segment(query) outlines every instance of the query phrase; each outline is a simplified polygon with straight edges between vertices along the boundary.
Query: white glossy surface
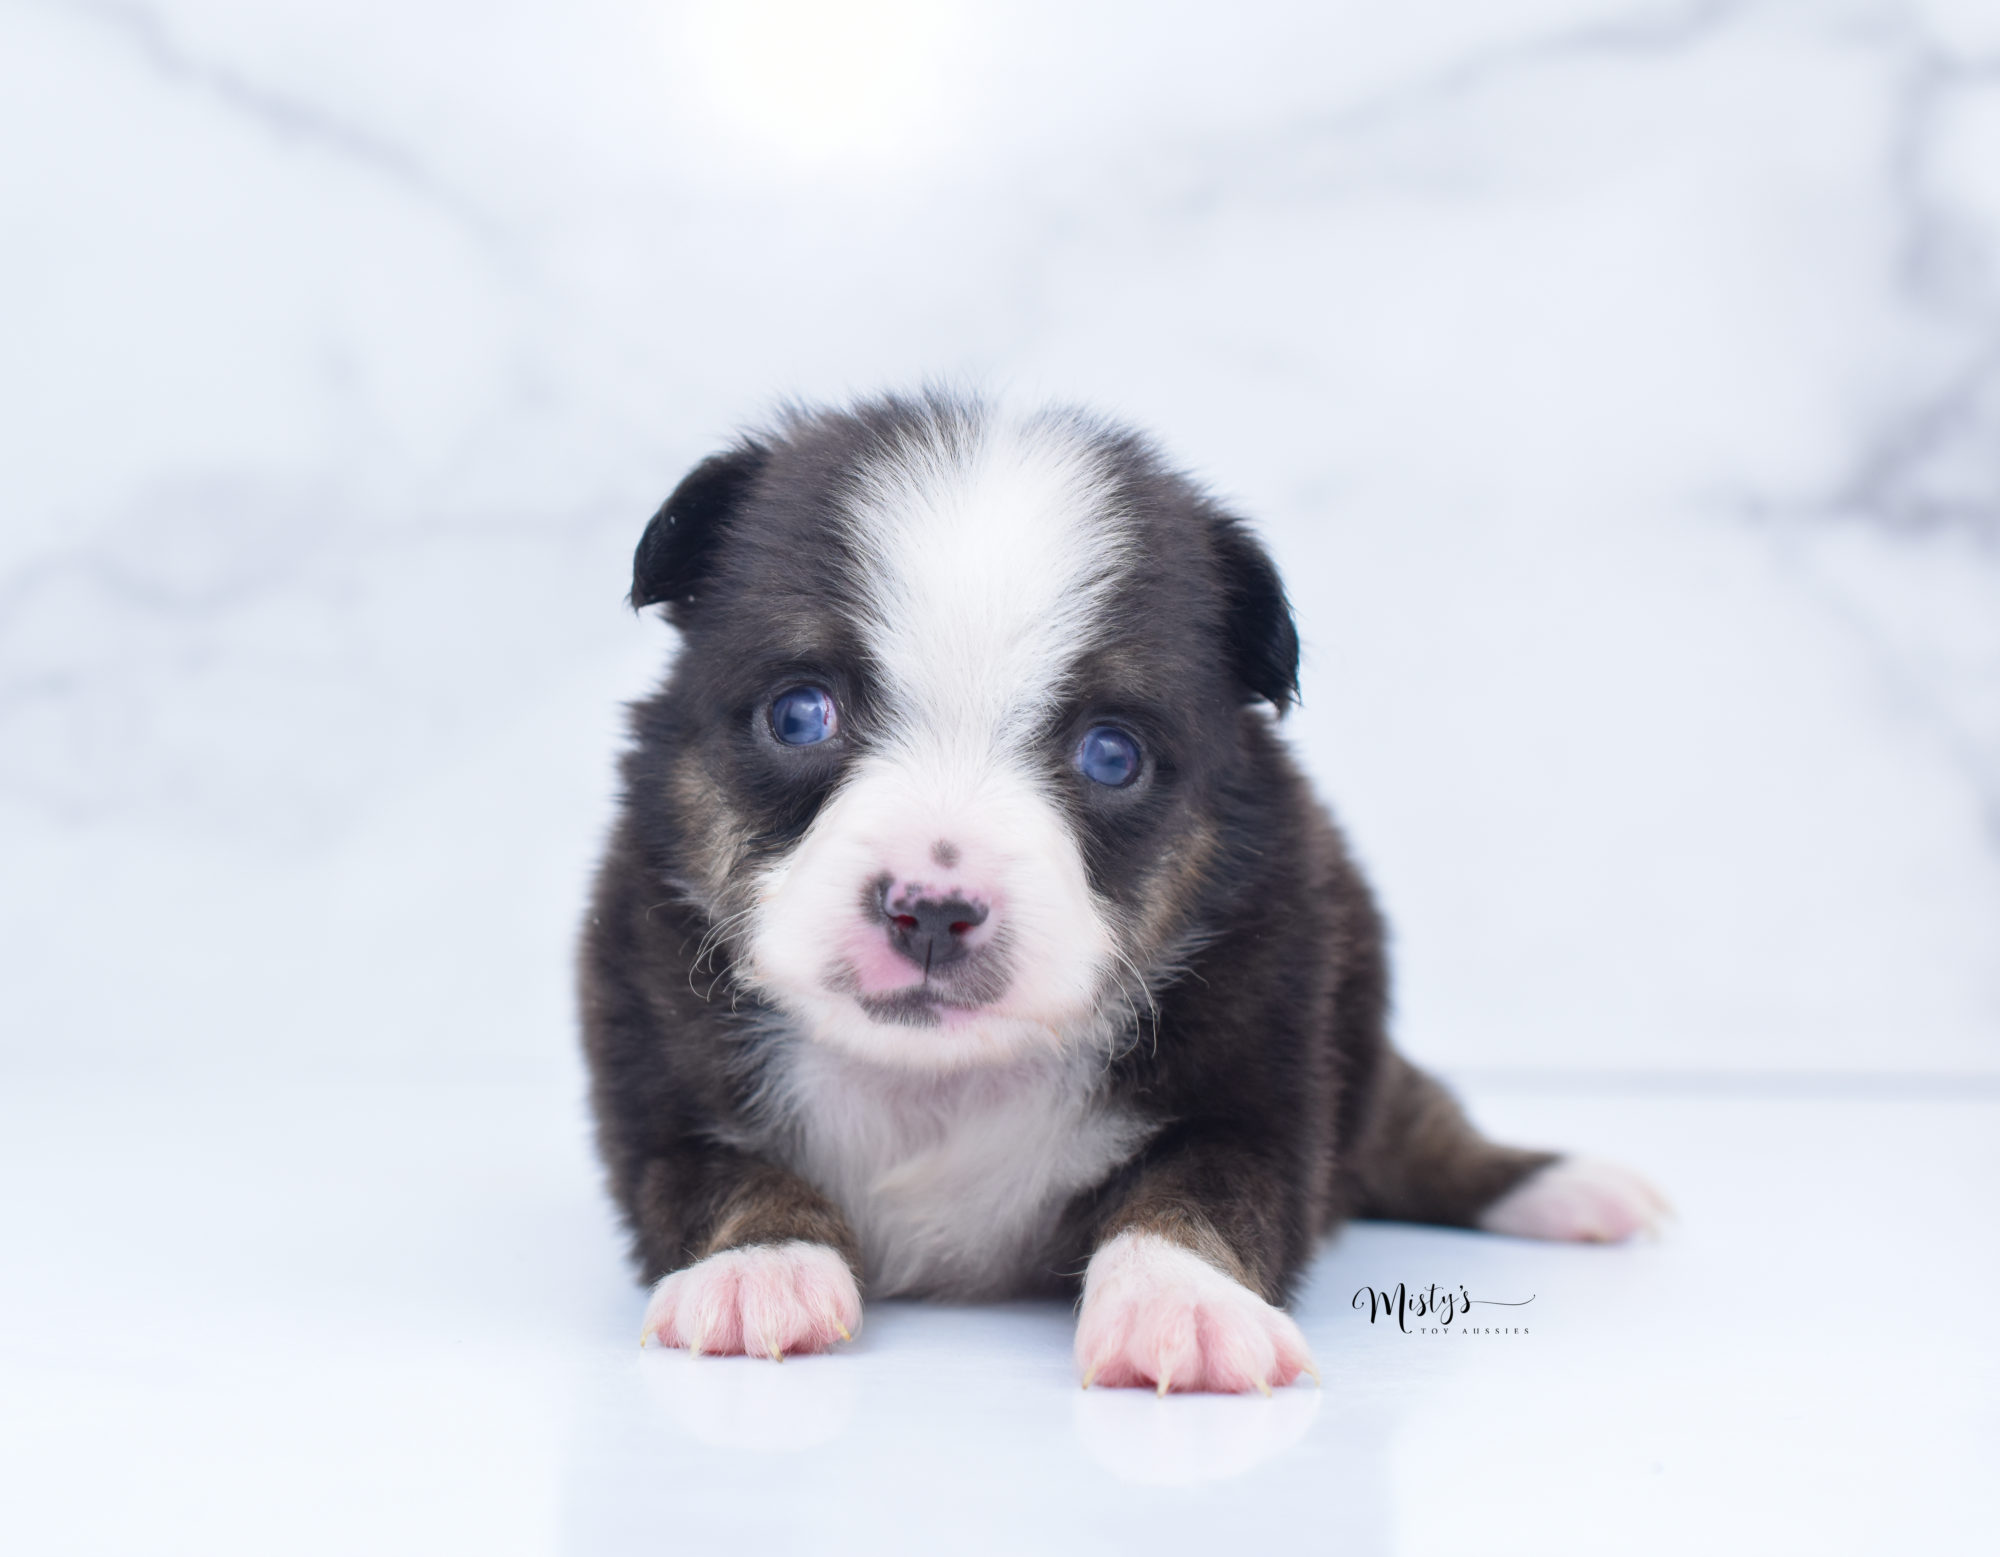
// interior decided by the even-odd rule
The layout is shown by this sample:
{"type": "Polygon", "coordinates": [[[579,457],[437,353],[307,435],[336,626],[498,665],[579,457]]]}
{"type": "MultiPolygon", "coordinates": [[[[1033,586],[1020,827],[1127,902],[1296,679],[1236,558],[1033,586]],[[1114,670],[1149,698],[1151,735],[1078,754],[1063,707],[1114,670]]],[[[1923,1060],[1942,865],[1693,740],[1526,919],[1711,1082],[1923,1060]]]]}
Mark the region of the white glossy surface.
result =
{"type": "Polygon", "coordinates": [[[0,1093],[0,1239],[30,1281],[0,1290],[5,1543],[14,1551],[93,1553],[802,1551],[1195,1552],[1258,1546],[1384,1553],[1986,1552],[2000,1509],[1989,1467],[2000,1450],[2000,1344],[1983,1306],[2000,1275],[2000,1102],[1486,1097],[1477,1111],[1498,1132],[1622,1155],[1670,1189],[1681,1219],[1662,1242],[1618,1249],[1554,1246],[1387,1225],[1355,1226],[1322,1256],[1296,1309],[1326,1378],[1263,1401],[1078,1390],[1069,1362],[1070,1316],[1060,1305],[875,1305],[854,1348],[778,1364],[637,1350],[642,1293],[623,1278],[568,1083],[479,1083],[388,1089],[303,1081],[199,1087],[30,1082],[0,1093]],[[1347,1306],[1358,1287],[1435,1282],[1518,1301],[1526,1335],[1403,1335],[1347,1306]]]}

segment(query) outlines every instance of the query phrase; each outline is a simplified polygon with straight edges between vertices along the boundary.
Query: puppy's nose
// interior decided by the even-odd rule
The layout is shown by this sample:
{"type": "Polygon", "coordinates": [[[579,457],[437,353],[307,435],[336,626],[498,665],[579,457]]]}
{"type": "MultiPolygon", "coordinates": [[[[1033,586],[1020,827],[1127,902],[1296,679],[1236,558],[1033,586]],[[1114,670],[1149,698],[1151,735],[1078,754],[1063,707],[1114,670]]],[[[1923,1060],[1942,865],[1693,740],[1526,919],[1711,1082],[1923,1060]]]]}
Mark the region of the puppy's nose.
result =
{"type": "Polygon", "coordinates": [[[988,918],[988,907],[962,896],[898,895],[884,893],[883,918],[891,944],[901,955],[930,974],[968,955],[968,936],[988,918]]]}

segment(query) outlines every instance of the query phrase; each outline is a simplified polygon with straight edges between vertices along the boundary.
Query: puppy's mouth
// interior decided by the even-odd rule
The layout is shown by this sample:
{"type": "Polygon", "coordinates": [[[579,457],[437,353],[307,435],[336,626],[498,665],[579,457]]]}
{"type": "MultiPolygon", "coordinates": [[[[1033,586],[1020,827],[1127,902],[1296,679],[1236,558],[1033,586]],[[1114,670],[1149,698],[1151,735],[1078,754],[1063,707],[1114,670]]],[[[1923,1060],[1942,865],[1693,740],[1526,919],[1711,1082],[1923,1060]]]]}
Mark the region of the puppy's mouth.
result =
{"type": "Polygon", "coordinates": [[[874,1020],[889,1025],[920,1027],[944,1026],[954,1019],[964,1020],[985,1008],[981,1005],[968,1005],[946,998],[942,992],[924,984],[907,989],[880,995],[855,994],[856,1003],[874,1020]]]}
{"type": "Polygon", "coordinates": [[[1007,958],[996,948],[994,953],[982,955],[898,987],[869,989],[859,971],[849,963],[835,966],[825,981],[829,991],[849,996],[872,1020],[888,1025],[915,1027],[950,1026],[991,1012],[1011,986],[1012,978],[1007,958]]]}

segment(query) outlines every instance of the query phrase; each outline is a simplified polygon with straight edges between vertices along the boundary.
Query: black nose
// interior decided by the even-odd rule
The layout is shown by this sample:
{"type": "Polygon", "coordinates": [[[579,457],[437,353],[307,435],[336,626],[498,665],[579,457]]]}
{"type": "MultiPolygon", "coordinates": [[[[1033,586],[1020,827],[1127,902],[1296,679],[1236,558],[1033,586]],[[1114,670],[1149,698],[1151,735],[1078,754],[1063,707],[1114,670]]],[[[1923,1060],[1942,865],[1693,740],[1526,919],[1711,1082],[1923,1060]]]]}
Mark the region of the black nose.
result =
{"type": "Polygon", "coordinates": [[[889,939],[898,952],[929,973],[967,956],[966,935],[987,918],[987,908],[960,897],[943,898],[904,898],[883,907],[889,939]]]}

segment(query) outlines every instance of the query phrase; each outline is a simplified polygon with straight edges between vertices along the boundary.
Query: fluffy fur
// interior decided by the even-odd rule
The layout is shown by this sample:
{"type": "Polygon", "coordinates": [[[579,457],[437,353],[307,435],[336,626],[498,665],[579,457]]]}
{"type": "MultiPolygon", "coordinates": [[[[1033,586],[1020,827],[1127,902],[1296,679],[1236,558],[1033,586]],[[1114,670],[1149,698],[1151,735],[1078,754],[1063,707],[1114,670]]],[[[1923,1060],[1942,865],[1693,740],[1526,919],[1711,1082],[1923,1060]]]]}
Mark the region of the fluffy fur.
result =
{"type": "Polygon", "coordinates": [[[1630,1175],[1486,1142],[1443,1090],[1389,1047],[1382,923],[1341,838],[1278,739],[1274,721],[1296,693],[1297,636],[1276,570],[1248,530],[1132,435],[1068,412],[1012,420],[983,405],[934,397],[796,414],[696,467],[649,525],[635,555],[632,604],[664,606],[683,644],[663,689],[635,708],[623,801],[583,939],[581,1002],[601,1146],[644,1278],[657,1284],[646,1331],[668,1343],[776,1354],[821,1346],[858,1324],[857,1291],[978,1297],[1083,1286],[1078,1366],[1099,1382],[1202,1389],[1268,1388],[1311,1366],[1281,1303],[1319,1237],[1348,1215],[1395,1217],[1554,1237],[1623,1237],[1655,1214],[1652,1193],[1630,1175]],[[791,743],[779,706],[808,696],[824,738],[791,743]],[[1086,760],[1089,742],[1110,729],[1120,757],[1108,770],[1086,760]]]}

